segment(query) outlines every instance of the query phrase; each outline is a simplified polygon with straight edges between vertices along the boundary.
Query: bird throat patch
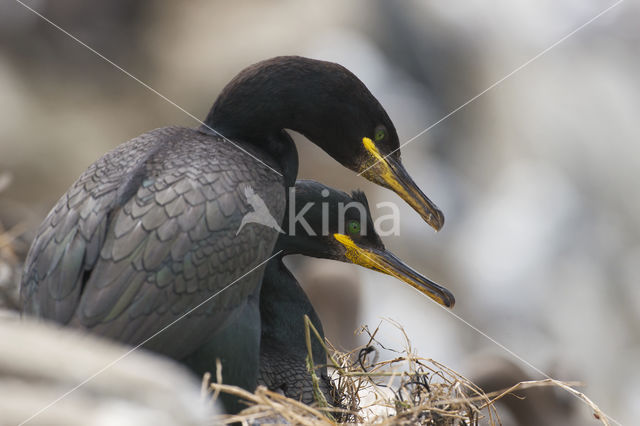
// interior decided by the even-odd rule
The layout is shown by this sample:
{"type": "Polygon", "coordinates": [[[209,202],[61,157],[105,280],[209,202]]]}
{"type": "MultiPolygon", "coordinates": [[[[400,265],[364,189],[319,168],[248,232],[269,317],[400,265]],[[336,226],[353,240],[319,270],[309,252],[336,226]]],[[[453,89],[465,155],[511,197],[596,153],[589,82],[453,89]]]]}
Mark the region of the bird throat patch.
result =
{"type": "Polygon", "coordinates": [[[386,273],[386,272],[372,257],[367,255],[364,250],[358,247],[351,238],[343,234],[333,233],[334,238],[346,248],[345,257],[355,264],[371,269],[386,273]]]}

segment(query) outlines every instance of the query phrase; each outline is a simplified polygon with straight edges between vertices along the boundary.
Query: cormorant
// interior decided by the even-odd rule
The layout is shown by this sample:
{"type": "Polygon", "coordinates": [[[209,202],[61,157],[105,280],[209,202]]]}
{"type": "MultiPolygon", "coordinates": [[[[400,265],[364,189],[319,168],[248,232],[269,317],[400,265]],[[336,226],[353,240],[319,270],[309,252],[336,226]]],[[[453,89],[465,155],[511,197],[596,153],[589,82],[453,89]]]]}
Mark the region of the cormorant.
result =
{"type": "MultiPolygon", "coordinates": [[[[386,250],[374,227],[367,199],[363,192],[355,191],[350,195],[314,181],[298,180],[295,187],[295,214],[304,213],[304,222],[297,222],[294,227],[285,227],[286,232],[279,236],[274,251],[279,255],[268,262],[259,293],[251,296],[241,315],[183,361],[200,376],[207,371],[215,375],[215,361],[218,357],[222,363],[222,383],[239,386],[252,391],[258,383],[292,398],[308,404],[314,401],[311,377],[307,370],[306,359],[308,353],[303,318],[305,314],[324,338],[321,322],[305,292],[283,262],[284,256],[296,254],[355,263],[399,278],[445,306],[451,307],[456,301],[451,293],[410,268],[386,250]],[[241,338],[251,335],[255,338],[241,338]]],[[[338,401],[330,391],[332,387],[327,375],[325,350],[312,334],[312,350],[319,380],[319,386],[328,402],[335,405],[338,401]]],[[[233,396],[221,395],[227,411],[236,412],[246,407],[233,396]]]]}
{"type": "MultiPolygon", "coordinates": [[[[190,354],[227,323],[235,319],[263,279],[264,263],[272,253],[279,233],[274,228],[252,224],[236,235],[244,215],[250,211],[243,192],[249,185],[262,200],[277,223],[282,223],[286,206],[285,189],[295,184],[298,162],[295,145],[285,128],[301,133],[343,165],[402,196],[435,230],[443,226],[443,215],[417,187],[401,164],[397,132],[384,109],[359,79],[339,64],[293,56],[272,58],[244,69],[223,89],[200,128],[164,127],[138,136],[102,156],[86,170],[57,203],[41,225],[27,257],[21,285],[21,296],[24,313],[86,330],[127,344],[140,345],[178,360],[190,354]]],[[[344,240],[343,255],[356,257],[356,251],[344,240]]]]}

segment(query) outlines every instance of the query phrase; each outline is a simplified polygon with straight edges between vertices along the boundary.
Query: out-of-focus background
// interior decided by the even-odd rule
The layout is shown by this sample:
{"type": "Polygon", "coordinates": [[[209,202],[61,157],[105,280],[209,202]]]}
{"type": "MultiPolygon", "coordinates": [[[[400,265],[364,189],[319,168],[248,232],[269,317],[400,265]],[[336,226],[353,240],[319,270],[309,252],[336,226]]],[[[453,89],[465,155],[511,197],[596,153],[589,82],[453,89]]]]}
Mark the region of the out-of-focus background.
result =
{"type": "MultiPolygon", "coordinates": [[[[630,1],[621,3],[401,149],[405,165],[420,187],[445,211],[446,225],[437,235],[390,191],[382,190],[340,166],[302,137],[296,138],[301,159],[300,177],[316,179],[343,190],[364,189],[372,206],[387,199],[398,203],[401,210],[400,236],[385,237],[385,244],[406,262],[452,290],[458,300],[453,312],[554,378],[583,381],[583,391],[621,424],[633,424],[640,416],[640,120],[640,5],[630,1]]],[[[503,78],[615,2],[506,0],[490,2],[364,1],[152,1],[31,0],[26,3],[194,115],[203,118],[224,84],[245,66],[275,55],[296,54],[339,62],[359,76],[384,105],[404,142],[503,78]]],[[[12,0],[0,2],[0,224],[6,232],[0,244],[0,281],[5,307],[16,302],[13,283],[33,232],[57,199],[85,168],[107,150],[150,129],[174,124],[196,126],[191,118],[12,0]]],[[[516,359],[451,314],[394,279],[350,265],[294,257],[289,262],[319,310],[330,340],[347,349],[364,341],[351,332],[362,323],[374,328],[384,316],[402,323],[419,355],[433,358],[483,384],[500,379],[542,378],[538,372],[516,359]]],[[[531,415],[503,412],[505,424],[595,424],[591,411],[567,394],[551,391],[539,398],[531,415]]],[[[401,334],[384,324],[377,338],[392,347],[401,346],[401,334]]]]}

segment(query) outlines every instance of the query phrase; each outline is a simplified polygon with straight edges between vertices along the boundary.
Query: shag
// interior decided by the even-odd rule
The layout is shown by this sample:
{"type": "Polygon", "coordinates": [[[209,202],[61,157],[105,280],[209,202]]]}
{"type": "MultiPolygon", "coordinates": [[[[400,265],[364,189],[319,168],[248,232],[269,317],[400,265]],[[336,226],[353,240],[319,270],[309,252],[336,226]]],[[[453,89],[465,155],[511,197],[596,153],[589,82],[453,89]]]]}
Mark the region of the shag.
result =
{"type": "MultiPolygon", "coordinates": [[[[262,280],[265,262],[272,254],[279,232],[272,227],[248,224],[238,233],[243,217],[251,211],[244,192],[248,186],[260,197],[276,223],[282,223],[286,204],[286,189],[295,183],[298,166],[296,147],[285,128],[301,133],[344,166],[399,194],[437,231],[444,223],[443,215],[415,184],[401,164],[397,132],[384,109],[360,80],[339,64],[298,57],[276,57],[245,68],[223,89],[200,128],[166,127],[147,132],[115,148],[94,162],[66,192],[41,224],[26,260],[20,291],[24,313],[86,330],[131,345],[140,345],[179,360],[190,354],[226,324],[238,316],[262,280]]],[[[341,241],[343,253],[356,259],[357,252],[348,240],[341,241]]]]}

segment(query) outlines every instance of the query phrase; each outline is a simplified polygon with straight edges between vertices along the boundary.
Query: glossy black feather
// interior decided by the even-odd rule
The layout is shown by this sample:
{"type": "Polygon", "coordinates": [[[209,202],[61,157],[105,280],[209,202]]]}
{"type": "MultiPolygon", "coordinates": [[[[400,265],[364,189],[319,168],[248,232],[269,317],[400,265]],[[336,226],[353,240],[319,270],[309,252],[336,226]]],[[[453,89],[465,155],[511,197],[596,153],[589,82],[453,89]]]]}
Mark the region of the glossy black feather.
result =
{"type": "MultiPolygon", "coordinates": [[[[108,153],[88,168],[57,204],[41,226],[27,260],[22,288],[25,312],[75,326],[130,344],[138,344],[267,258],[271,254],[277,235],[274,230],[257,225],[235,236],[241,217],[250,210],[243,195],[244,186],[249,185],[263,197],[274,217],[281,221],[284,210],[284,191],[282,178],[229,143],[191,129],[174,127],[158,129],[131,140],[108,153]]],[[[263,267],[236,283],[233,291],[223,293],[184,320],[176,333],[169,329],[146,346],[178,358],[195,348],[200,340],[218,329],[230,312],[245,302],[245,298],[258,285],[263,267]],[[185,329],[199,329],[198,333],[183,333],[185,329]]]]}

